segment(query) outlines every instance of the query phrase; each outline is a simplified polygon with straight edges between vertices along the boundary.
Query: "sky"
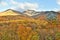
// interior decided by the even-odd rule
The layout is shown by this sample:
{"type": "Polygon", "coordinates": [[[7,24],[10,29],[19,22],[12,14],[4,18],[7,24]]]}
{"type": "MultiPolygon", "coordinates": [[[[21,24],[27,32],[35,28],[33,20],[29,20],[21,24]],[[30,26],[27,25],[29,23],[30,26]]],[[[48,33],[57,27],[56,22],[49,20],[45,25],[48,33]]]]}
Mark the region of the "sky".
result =
{"type": "Polygon", "coordinates": [[[60,10],[60,0],[0,0],[0,12],[10,9],[16,10],[19,11],[29,10],[42,11],[55,11],[60,10]]]}

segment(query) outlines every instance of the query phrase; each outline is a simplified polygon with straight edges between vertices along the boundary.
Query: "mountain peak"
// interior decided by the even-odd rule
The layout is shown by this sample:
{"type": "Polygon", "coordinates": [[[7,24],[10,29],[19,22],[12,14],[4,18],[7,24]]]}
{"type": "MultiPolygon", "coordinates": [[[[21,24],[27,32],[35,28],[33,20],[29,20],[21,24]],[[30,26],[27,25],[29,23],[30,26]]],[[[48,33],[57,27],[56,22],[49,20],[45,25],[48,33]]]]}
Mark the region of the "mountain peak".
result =
{"type": "Polygon", "coordinates": [[[0,13],[0,16],[4,16],[13,15],[20,15],[20,12],[10,9],[9,9],[5,11],[0,13]]]}
{"type": "Polygon", "coordinates": [[[8,9],[3,12],[7,12],[11,11],[15,12],[17,10],[10,9],[8,9]]]}
{"type": "Polygon", "coordinates": [[[33,10],[26,10],[28,11],[24,11],[24,15],[25,14],[29,16],[33,16],[38,14],[40,13],[33,10]]]}

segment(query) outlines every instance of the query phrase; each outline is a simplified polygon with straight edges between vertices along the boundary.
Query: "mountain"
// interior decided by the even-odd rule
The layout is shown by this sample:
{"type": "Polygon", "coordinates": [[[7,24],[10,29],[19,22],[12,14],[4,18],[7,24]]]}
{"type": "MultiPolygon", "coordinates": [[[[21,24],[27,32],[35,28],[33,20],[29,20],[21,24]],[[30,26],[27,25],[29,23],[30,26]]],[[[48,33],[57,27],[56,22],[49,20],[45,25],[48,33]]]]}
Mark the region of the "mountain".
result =
{"type": "MultiPolygon", "coordinates": [[[[58,17],[60,14],[60,12],[50,11],[44,11],[38,12],[33,10],[29,10],[23,11],[21,14],[21,12],[10,9],[7,10],[3,12],[0,12],[0,16],[2,16],[12,19],[26,19],[27,20],[34,19],[32,20],[37,19],[43,20],[48,19],[50,20],[51,18],[51,20],[57,17],[56,16],[58,17]]],[[[0,17],[0,19],[1,19],[1,18],[0,17]]]]}
{"type": "Polygon", "coordinates": [[[37,16],[36,17],[37,19],[44,20],[52,20],[56,18],[57,18],[58,13],[54,11],[44,11],[46,12],[42,12],[37,16]]]}
{"type": "Polygon", "coordinates": [[[4,20],[2,21],[7,20],[35,20],[33,18],[22,13],[14,10],[9,9],[3,12],[0,12],[0,21],[1,21],[4,20]]]}
{"type": "Polygon", "coordinates": [[[28,10],[21,13],[21,12],[20,12],[13,10],[10,9],[0,13],[0,38],[1,38],[1,40],[5,39],[4,40],[9,40],[10,39],[10,40],[20,40],[21,39],[21,40],[44,40],[44,39],[48,40],[49,38],[53,40],[57,38],[59,38],[59,39],[57,39],[58,40],[60,39],[59,37],[59,34],[60,34],[60,21],[59,20],[60,20],[60,13],[59,12],[55,12],[55,11],[43,11],[43,12],[37,12],[32,10],[28,10]],[[56,22],[55,17],[58,17],[56,19],[58,18],[58,20],[56,22]],[[58,36],[57,37],[55,37],[56,34],[58,34],[58,36]],[[54,20],[50,21],[51,19],[54,19],[54,20]],[[46,20],[46,19],[49,19],[49,20],[46,20]],[[39,38],[41,38],[39,39],[39,38]],[[56,30],[55,30],[56,29],[56,30]],[[51,37],[51,38],[50,37],[51,37]],[[12,39],[13,38],[13,39],[12,39]],[[28,39],[27,39],[28,38],[28,39]],[[48,39],[47,39],[48,38],[48,39]]]}
{"type": "Polygon", "coordinates": [[[28,16],[34,16],[40,14],[40,13],[33,10],[29,10],[22,12],[28,16]]]}
{"type": "Polygon", "coordinates": [[[13,15],[21,15],[21,13],[17,11],[9,9],[3,12],[0,12],[0,16],[4,16],[13,15]]]}

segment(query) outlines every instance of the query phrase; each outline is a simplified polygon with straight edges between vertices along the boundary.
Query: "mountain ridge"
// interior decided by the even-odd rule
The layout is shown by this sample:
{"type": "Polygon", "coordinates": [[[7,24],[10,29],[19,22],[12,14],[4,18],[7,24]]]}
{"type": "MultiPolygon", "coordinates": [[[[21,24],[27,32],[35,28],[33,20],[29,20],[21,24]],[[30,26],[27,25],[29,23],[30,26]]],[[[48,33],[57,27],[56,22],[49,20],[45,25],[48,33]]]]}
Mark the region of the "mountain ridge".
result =
{"type": "Polygon", "coordinates": [[[23,13],[10,9],[7,10],[3,12],[0,12],[0,16],[4,16],[13,15],[21,15],[23,13]]]}
{"type": "MultiPolygon", "coordinates": [[[[38,11],[32,10],[28,10],[21,12],[15,10],[9,9],[7,10],[6,10],[2,12],[0,12],[0,16],[4,16],[11,15],[24,15],[33,17],[38,16],[42,14],[51,13],[49,12],[54,13],[58,13],[56,11],[38,11]]],[[[58,14],[59,13],[60,13],[59,11],[58,14]]]]}

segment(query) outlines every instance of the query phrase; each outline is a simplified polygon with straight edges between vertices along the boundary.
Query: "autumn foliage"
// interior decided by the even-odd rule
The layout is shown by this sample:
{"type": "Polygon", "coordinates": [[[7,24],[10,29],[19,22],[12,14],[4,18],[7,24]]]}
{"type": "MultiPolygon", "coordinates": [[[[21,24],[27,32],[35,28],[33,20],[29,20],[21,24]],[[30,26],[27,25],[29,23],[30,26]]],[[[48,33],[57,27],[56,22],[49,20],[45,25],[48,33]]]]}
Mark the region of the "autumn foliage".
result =
{"type": "MultiPolygon", "coordinates": [[[[57,18],[53,20],[51,19],[52,20],[48,19],[49,20],[44,19],[44,16],[41,20],[41,17],[40,19],[36,19],[23,17],[19,16],[21,17],[17,16],[14,18],[14,16],[11,16],[11,18],[9,17],[4,16],[6,17],[0,17],[0,40],[60,40],[60,22],[57,18]]],[[[60,17],[59,16],[59,18],[60,18],[60,17]]]]}

